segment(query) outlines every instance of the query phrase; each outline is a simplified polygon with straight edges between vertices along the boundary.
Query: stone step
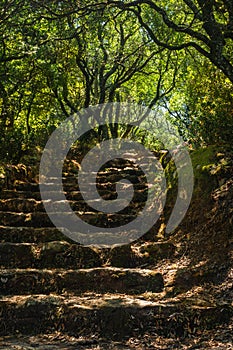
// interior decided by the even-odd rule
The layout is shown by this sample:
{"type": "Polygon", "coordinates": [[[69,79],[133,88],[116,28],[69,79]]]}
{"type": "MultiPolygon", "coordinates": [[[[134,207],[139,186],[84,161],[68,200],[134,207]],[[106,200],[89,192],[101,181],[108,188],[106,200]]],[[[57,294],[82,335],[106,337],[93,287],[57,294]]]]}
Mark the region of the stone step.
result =
{"type": "Polygon", "coordinates": [[[146,300],[142,297],[138,297],[119,294],[94,294],[79,297],[77,296],[38,295],[28,296],[22,295],[8,296],[0,298],[0,335],[27,334],[42,334],[57,332],[67,333],[76,337],[97,335],[101,337],[112,339],[121,339],[125,336],[129,337],[134,336],[156,334],[160,336],[172,336],[177,338],[186,337],[190,337],[196,333],[206,329],[211,329],[220,324],[229,324],[230,320],[233,315],[232,305],[224,304],[209,306],[199,306],[194,303],[188,303],[170,300],[166,301],[156,302],[146,300]]]}
{"type": "MultiPolygon", "coordinates": [[[[12,198],[10,199],[0,199],[0,211],[5,212],[27,213],[40,212],[46,212],[42,201],[37,201],[31,198],[12,198]]],[[[84,200],[75,201],[69,200],[69,204],[73,211],[80,211],[84,212],[89,211],[99,203],[101,199],[92,199],[88,205],[84,200]]],[[[61,212],[66,210],[67,205],[66,201],[60,200],[61,201],[53,200],[46,200],[47,208],[50,207],[50,210],[61,212]]],[[[143,202],[136,203],[132,201],[124,210],[124,214],[137,214],[143,207],[143,202]]],[[[118,202],[124,209],[124,201],[116,199],[115,202],[118,202]]],[[[109,202],[105,201],[104,205],[104,209],[107,209],[109,206],[109,202]]]]}
{"type": "MultiPolygon", "coordinates": [[[[122,170],[131,169],[135,171],[139,170],[138,164],[140,160],[141,166],[145,167],[148,166],[148,163],[154,163],[155,158],[153,156],[146,159],[139,158],[138,153],[133,154],[135,155],[129,154],[127,154],[127,159],[118,158],[113,160],[111,160],[106,163],[101,167],[100,171],[106,171],[114,169],[118,170],[116,171],[122,170]]],[[[68,173],[70,174],[74,174],[78,173],[78,172],[81,167],[79,161],[78,163],[72,159],[66,159],[63,165],[63,171],[68,173]]],[[[159,157],[156,158],[159,159],[159,157]]]]}
{"type": "Polygon", "coordinates": [[[100,267],[102,263],[99,252],[91,248],[75,244],[72,244],[66,241],[54,241],[37,244],[27,243],[12,243],[8,242],[4,243],[0,243],[0,268],[18,268],[22,269],[27,268],[59,268],[72,269],[85,268],[100,267]]]}
{"type": "MultiPolygon", "coordinates": [[[[61,188],[60,187],[57,182],[47,182],[40,185],[36,183],[22,182],[18,183],[16,183],[13,188],[17,191],[21,191],[38,192],[42,189],[44,191],[57,191],[61,188]]],[[[116,180],[112,182],[108,181],[108,182],[104,181],[97,183],[99,182],[94,182],[90,184],[88,182],[84,187],[83,185],[84,191],[88,191],[90,189],[90,185],[94,185],[94,186],[98,185],[98,190],[103,192],[107,190],[108,191],[115,191],[116,189],[116,185],[117,181],[116,180]]],[[[136,190],[141,190],[145,189],[146,185],[147,184],[143,181],[137,181],[134,176],[131,182],[134,186],[135,191],[136,190]]],[[[64,191],[70,192],[74,191],[78,191],[79,189],[78,183],[66,183],[68,184],[63,184],[64,191]]],[[[127,187],[132,186],[129,184],[125,184],[123,189],[127,189],[127,187]]]]}
{"type": "MultiPolygon", "coordinates": [[[[22,226],[29,227],[52,227],[54,226],[47,214],[48,213],[42,212],[25,213],[9,212],[0,212],[0,222],[1,226],[9,226],[18,227],[22,226]]],[[[122,214],[118,213],[112,214],[107,214],[95,212],[84,212],[74,212],[84,221],[94,226],[99,227],[115,227],[126,224],[135,219],[138,215],[128,214],[122,214]]],[[[68,220],[71,215],[70,213],[58,212],[54,212],[52,215],[58,219],[56,220],[60,220],[60,227],[62,227],[62,219],[65,215],[68,220]]]]}
{"type": "Polygon", "coordinates": [[[142,266],[154,266],[160,261],[164,259],[169,259],[173,257],[176,251],[176,247],[171,242],[156,242],[148,244],[147,243],[141,244],[141,249],[138,250],[138,247],[127,245],[110,248],[103,250],[94,249],[76,244],[65,236],[56,241],[54,240],[59,238],[57,229],[52,230],[52,234],[49,228],[32,230],[30,235],[30,228],[12,228],[13,240],[10,240],[10,236],[6,241],[0,244],[0,268],[80,268],[99,267],[104,265],[121,268],[134,268],[142,266]],[[28,243],[23,240],[25,231],[25,236],[29,236],[28,243]],[[43,237],[43,241],[40,240],[41,234],[43,237]],[[22,237],[19,234],[21,229],[22,237]],[[38,237],[34,236],[39,233],[38,237]]]}
{"type": "Polygon", "coordinates": [[[34,269],[18,270],[0,270],[0,295],[11,295],[18,294],[22,295],[33,294],[43,294],[56,293],[60,294],[65,292],[80,293],[86,292],[105,293],[120,293],[137,294],[147,292],[159,293],[163,291],[164,285],[163,278],[161,274],[151,270],[139,269],[104,268],[95,268],[91,269],[67,270],[38,270],[34,269]]]}
{"type": "Polygon", "coordinates": [[[118,246],[114,247],[106,252],[103,256],[108,265],[118,267],[133,268],[139,266],[154,266],[160,261],[169,259],[173,257],[176,252],[176,247],[171,242],[167,241],[163,241],[161,242],[141,242],[139,247],[136,242],[136,245],[126,245],[118,246]]]}
{"type": "MultiPolygon", "coordinates": [[[[8,189],[5,189],[0,192],[0,198],[3,199],[15,199],[13,198],[22,199],[30,199],[41,200],[41,196],[40,192],[21,191],[12,190],[8,189]]],[[[56,192],[54,192],[53,191],[54,197],[56,192]]],[[[52,193],[51,196],[52,198],[52,193]]]]}
{"type": "Polygon", "coordinates": [[[38,171],[38,167],[36,166],[26,166],[23,164],[19,164],[15,165],[11,164],[1,164],[1,169],[0,186],[7,187],[11,187],[15,181],[21,181],[25,179],[29,181],[34,181],[34,180],[37,175],[38,171]]]}
{"type": "MultiPolygon", "coordinates": [[[[38,183],[22,182],[18,182],[14,184],[13,188],[17,191],[21,191],[38,192],[40,191],[40,186],[38,183]]],[[[57,191],[59,188],[58,184],[54,182],[48,183],[50,182],[43,184],[42,188],[43,188],[44,191],[57,191]]],[[[70,184],[64,184],[64,186],[67,190],[72,191],[76,191],[78,188],[78,184],[72,184],[68,183],[70,184]]]]}
{"type": "MultiPolygon", "coordinates": [[[[92,177],[97,179],[96,180],[96,181],[101,183],[105,182],[109,182],[114,183],[119,181],[123,179],[128,179],[130,182],[135,183],[141,182],[146,180],[146,178],[145,174],[140,171],[137,171],[133,169],[129,169],[127,168],[120,171],[116,169],[110,169],[106,171],[101,171],[96,174],[97,173],[92,173],[92,177]]],[[[62,180],[63,184],[77,184],[78,182],[78,174],[74,176],[69,175],[63,176],[62,175],[62,180]]],[[[46,177],[46,182],[53,183],[60,183],[60,178],[56,177],[48,177],[50,176],[46,177]]],[[[90,172],[85,173],[85,172],[82,173],[85,175],[90,176],[90,172]]]]}
{"type": "Polygon", "coordinates": [[[44,211],[44,207],[42,202],[31,198],[13,198],[9,199],[1,199],[0,202],[0,211],[4,211],[21,213],[29,213],[37,211],[44,211]]]}
{"type": "Polygon", "coordinates": [[[41,243],[55,241],[67,241],[75,243],[72,241],[58,229],[54,227],[37,228],[29,227],[18,227],[4,226],[0,226],[0,240],[2,243],[6,242],[13,243],[41,243]]]}
{"type": "MultiPolygon", "coordinates": [[[[21,199],[36,199],[34,200],[39,201],[41,200],[41,196],[40,192],[24,191],[6,190],[2,190],[0,193],[0,198],[3,199],[12,199],[16,198],[21,199]]],[[[107,200],[111,200],[116,199],[118,194],[117,193],[115,189],[113,190],[106,189],[100,190],[98,189],[99,194],[103,199],[107,200]]],[[[68,200],[72,200],[77,201],[83,200],[83,197],[80,191],[64,191],[64,194],[68,200]]],[[[134,193],[134,201],[137,202],[145,202],[147,199],[147,189],[143,188],[145,189],[137,190],[134,193]]],[[[48,199],[49,198],[53,200],[57,200],[60,199],[60,194],[55,190],[51,191],[47,191],[46,193],[48,199]]],[[[94,200],[97,199],[95,193],[92,194],[88,192],[89,197],[94,200]]]]}

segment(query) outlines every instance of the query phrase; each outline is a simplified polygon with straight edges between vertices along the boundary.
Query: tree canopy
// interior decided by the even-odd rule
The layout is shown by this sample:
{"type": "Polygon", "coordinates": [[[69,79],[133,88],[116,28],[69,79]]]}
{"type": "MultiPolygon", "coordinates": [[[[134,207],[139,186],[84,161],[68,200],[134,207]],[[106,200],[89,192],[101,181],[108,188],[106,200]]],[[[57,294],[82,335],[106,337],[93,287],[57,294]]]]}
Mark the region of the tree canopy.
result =
{"type": "Polygon", "coordinates": [[[233,4],[231,0],[220,1],[218,0],[196,0],[160,1],[146,0],[124,1],[114,1],[109,0],[108,3],[133,12],[138,19],[141,25],[156,44],[170,50],[177,50],[193,48],[200,54],[206,57],[218,68],[233,82],[233,62],[232,57],[233,31],[233,4]]]}
{"type": "Polygon", "coordinates": [[[233,72],[232,44],[233,40],[233,1],[210,0],[158,1],[146,0],[124,1],[62,1],[4,0],[0,6],[0,75],[0,128],[1,156],[10,158],[14,152],[19,153],[31,144],[43,145],[54,128],[63,120],[82,108],[101,103],[118,101],[135,102],[153,108],[163,108],[182,133],[194,146],[218,142],[232,143],[233,109],[232,95],[233,72]]]}

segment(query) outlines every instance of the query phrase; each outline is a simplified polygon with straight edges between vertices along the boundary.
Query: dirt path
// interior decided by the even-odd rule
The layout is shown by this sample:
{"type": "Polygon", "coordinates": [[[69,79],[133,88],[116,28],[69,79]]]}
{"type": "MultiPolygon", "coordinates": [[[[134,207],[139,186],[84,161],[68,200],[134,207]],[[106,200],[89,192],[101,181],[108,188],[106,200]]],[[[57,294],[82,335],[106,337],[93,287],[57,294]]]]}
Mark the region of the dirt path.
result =
{"type": "Polygon", "coordinates": [[[210,331],[206,331],[195,337],[186,338],[181,340],[174,338],[165,338],[154,335],[145,335],[140,338],[131,338],[122,342],[115,342],[102,339],[90,338],[79,338],[71,337],[59,333],[46,335],[30,336],[26,337],[24,336],[0,338],[0,350],[35,350],[109,350],[148,350],[152,349],[157,350],[192,350],[196,349],[201,350],[208,350],[212,349],[219,350],[231,350],[233,347],[233,324],[227,327],[220,327],[217,329],[210,331]]]}

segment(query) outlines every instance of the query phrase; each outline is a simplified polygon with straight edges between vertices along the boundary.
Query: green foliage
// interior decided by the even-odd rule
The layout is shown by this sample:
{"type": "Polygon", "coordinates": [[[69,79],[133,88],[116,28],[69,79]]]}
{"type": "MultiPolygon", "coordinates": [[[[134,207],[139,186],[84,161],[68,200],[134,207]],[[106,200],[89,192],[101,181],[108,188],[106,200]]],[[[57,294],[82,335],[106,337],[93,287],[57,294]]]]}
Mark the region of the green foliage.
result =
{"type": "MultiPolygon", "coordinates": [[[[114,6],[100,5],[93,1],[88,3],[84,2],[62,1],[58,3],[49,0],[46,5],[42,2],[12,0],[0,5],[0,34],[2,39],[0,45],[0,158],[17,163],[26,151],[37,145],[43,147],[52,131],[65,119],[82,108],[96,104],[115,101],[124,102],[134,102],[164,111],[167,107],[167,117],[176,125],[183,137],[195,146],[216,143],[232,144],[233,116],[233,105],[232,84],[218,68],[214,68],[202,54],[187,46],[186,51],[170,49],[160,45],[160,41],[166,41],[167,46],[186,44],[189,37],[186,30],[180,31],[171,26],[165,25],[163,16],[145,4],[140,5],[141,11],[137,8],[130,9],[114,6]],[[148,25],[152,32],[156,34],[158,42],[150,34],[143,21],[148,25]]],[[[165,8],[169,17],[177,26],[181,23],[190,23],[198,33],[207,35],[199,17],[194,18],[192,13],[183,0],[166,2],[160,0],[160,6],[165,8]]],[[[162,147],[154,138],[140,129],[131,129],[131,137],[149,146],[156,148],[162,147]]],[[[218,22],[225,23],[226,8],[222,2],[216,2],[215,13],[218,22]]],[[[226,38],[224,53],[228,59],[232,52],[232,44],[230,38],[226,38]]],[[[113,128],[108,132],[122,136],[127,132],[119,126],[119,130],[113,128]]],[[[103,137],[104,131],[98,130],[99,135],[103,137]]],[[[201,47],[206,47],[202,42],[201,47]]]]}
{"type": "Polygon", "coordinates": [[[232,170],[232,147],[224,145],[220,146],[218,145],[211,145],[206,147],[197,149],[191,153],[191,157],[193,166],[195,181],[196,186],[195,187],[194,196],[205,197],[221,184],[221,182],[227,179],[232,177],[231,168],[232,170]],[[206,190],[203,193],[203,188],[206,190]]]}
{"type": "Polygon", "coordinates": [[[1,161],[7,161],[7,162],[11,161],[16,164],[19,160],[21,156],[23,140],[24,138],[22,130],[18,129],[15,129],[10,132],[8,131],[5,135],[1,137],[0,142],[0,157],[1,161]]]}
{"type": "Polygon", "coordinates": [[[167,115],[170,120],[177,125],[181,134],[187,140],[195,147],[206,145],[232,145],[233,137],[233,96],[231,87],[231,83],[222,73],[207,62],[207,61],[200,58],[199,61],[191,61],[188,67],[182,66],[183,75],[181,75],[175,92],[170,98],[165,101],[165,108],[168,110],[167,115]]]}

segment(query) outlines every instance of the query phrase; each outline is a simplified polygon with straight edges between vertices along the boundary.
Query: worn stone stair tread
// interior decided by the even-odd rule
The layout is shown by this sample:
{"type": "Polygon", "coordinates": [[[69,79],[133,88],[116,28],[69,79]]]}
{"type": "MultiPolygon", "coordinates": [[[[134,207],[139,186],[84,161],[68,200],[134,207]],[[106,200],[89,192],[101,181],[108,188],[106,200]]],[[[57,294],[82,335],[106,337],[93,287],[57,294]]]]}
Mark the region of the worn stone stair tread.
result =
{"type": "MultiPolygon", "coordinates": [[[[37,183],[24,182],[20,183],[16,183],[13,187],[16,191],[22,191],[39,192],[42,188],[43,190],[44,191],[55,191],[60,189],[60,185],[56,182],[46,182],[40,185],[37,183]]],[[[116,185],[118,181],[112,182],[110,181],[106,182],[104,178],[103,180],[98,183],[98,180],[92,183],[87,183],[84,187],[87,192],[89,190],[89,186],[91,185],[95,186],[97,184],[100,191],[102,190],[109,189],[114,190],[116,185]]],[[[134,184],[134,188],[137,190],[144,189],[146,184],[145,183],[144,179],[141,180],[136,177],[138,176],[130,176],[132,177],[128,180],[133,184],[134,184]]],[[[78,182],[74,183],[70,182],[63,184],[63,188],[67,190],[68,191],[75,191],[79,189],[78,182]]],[[[130,184],[125,184],[124,187],[126,188],[128,187],[132,185],[130,184]]],[[[120,180],[123,178],[121,177],[118,179],[120,180]]]]}
{"type": "MultiPolygon", "coordinates": [[[[57,241],[66,241],[73,244],[78,242],[73,240],[66,235],[67,230],[66,232],[62,227],[58,228],[54,227],[49,227],[43,226],[45,227],[21,226],[0,226],[0,239],[1,243],[43,243],[57,241]]],[[[102,236],[108,238],[110,237],[108,232],[102,232],[102,236]]],[[[124,231],[123,228],[121,233],[129,236],[130,230],[124,231]]],[[[132,234],[136,231],[132,230],[131,232],[132,234]]],[[[119,241],[121,238],[119,235],[119,241]]]]}
{"type": "Polygon", "coordinates": [[[5,242],[12,243],[42,243],[56,241],[67,241],[71,243],[75,243],[61,232],[59,228],[51,227],[46,227],[40,228],[21,226],[22,227],[8,226],[0,226],[0,239],[1,243],[7,243],[5,242]]]}
{"type": "Polygon", "coordinates": [[[0,308],[4,305],[16,305],[17,307],[24,305],[33,305],[33,301],[40,303],[41,302],[50,302],[54,305],[62,305],[83,307],[90,309],[95,309],[99,307],[117,307],[122,308],[131,306],[136,308],[153,307],[158,307],[159,312],[166,308],[170,308],[172,311],[177,310],[181,307],[185,309],[208,310],[213,310],[217,308],[228,308],[233,314],[233,303],[226,302],[223,306],[223,302],[203,306],[195,303],[195,299],[192,303],[174,298],[164,298],[161,300],[154,301],[146,299],[144,295],[128,295],[124,293],[85,293],[82,295],[69,295],[65,294],[63,295],[52,293],[49,296],[42,293],[30,295],[21,295],[15,294],[14,296],[10,295],[5,295],[0,298],[0,308]]]}
{"type": "Polygon", "coordinates": [[[19,212],[28,213],[36,211],[43,211],[44,207],[42,201],[38,201],[33,198],[12,198],[8,199],[0,199],[0,211],[13,212],[19,212]]]}
{"type": "Polygon", "coordinates": [[[72,296],[51,294],[50,296],[41,294],[30,296],[5,296],[0,299],[0,335],[14,334],[20,332],[23,334],[31,334],[48,333],[55,330],[60,331],[67,332],[76,336],[80,335],[97,334],[110,338],[126,336],[153,331],[161,335],[166,335],[176,334],[178,337],[187,334],[187,330],[195,332],[195,329],[212,328],[217,324],[229,322],[233,314],[232,305],[219,305],[204,307],[196,305],[187,305],[183,302],[179,302],[170,300],[165,300],[157,302],[149,301],[142,297],[138,297],[120,294],[104,293],[106,294],[94,294],[83,296],[72,296]]]}
{"type": "MultiPolygon", "coordinates": [[[[24,191],[6,190],[2,190],[0,193],[0,198],[3,199],[12,199],[16,198],[25,199],[34,199],[38,201],[41,201],[41,196],[40,192],[24,191]]],[[[76,190],[74,191],[64,191],[64,196],[69,200],[79,201],[84,199],[80,191],[76,190]]],[[[102,198],[106,200],[111,199],[116,199],[117,197],[117,193],[115,190],[111,190],[104,188],[106,189],[100,190],[99,189],[99,194],[102,198]]],[[[147,193],[146,189],[138,189],[134,194],[134,200],[140,202],[145,202],[147,199],[147,193]]],[[[46,194],[47,198],[54,200],[60,199],[60,193],[59,193],[55,190],[46,191],[46,194]]],[[[95,193],[91,194],[88,192],[89,197],[94,200],[97,199],[95,193]]]]}
{"type": "Polygon", "coordinates": [[[78,293],[91,291],[103,293],[103,292],[137,294],[147,292],[159,293],[163,291],[164,284],[162,275],[156,271],[145,269],[128,269],[109,267],[98,267],[100,268],[70,270],[66,269],[5,269],[0,270],[0,295],[21,294],[31,294],[59,292],[69,291],[78,293]]]}
{"type": "Polygon", "coordinates": [[[29,268],[33,267],[42,268],[72,268],[97,267],[101,266],[101,260],[99,254],[94,249],[76,244],[72,244],[66,241],[53,241],[38,244],[34,243],[0,243],[0,264],[1,268],[29,268]]]}
{"type": "MultiPolygon", "coordinates": [[[[36,200],[32,198],[12,198],[10,199],[0,199],[0,212],[14,212],[21,213],[44,212],[45,210],[43,202],[40,200],[36,200]]],[[[89,208],[91,208],[100,202],[101,198],[95,199],[90,200],[89,207],[84,200],[75,201],[73,200],[68,200],[70,207],[75,211],[85,211],[89,208]]],[[[48,208],[50,206],[51,210],[56,211],[65,211],[67,204],[67,200],[54,200],[46,200],[45,202],[48,208]]],[[[140,207],[142,202],[140,203],[133,203],[127,206],[127,210],[133,213],[137,212],[140,207]]],[[[126,206],[124,200],[116,199],[115,202],[119,204],[123,208],[126,206]]],[[[104,205],[107,209],[109,205],[108,201],[105,201],[104,205]]]]}
{"type": "Polygon", "coordinates": [[[21,295],[15,294],[14,296],[10,295],[5,295],[0,298],[0,308],[4,305],[15,305],[19,306],[26,305],[33,305],[33,301],[38,302],[51,302],[55,305],[61,305],[61,303],[65,305],[72,306],[76,306],[83,307],[90,309],[95,309],[103,306],[124,307],[133,306],[137,308],[148,306],[161,306],[159,307],[169,306],[174,307],[178,302],[173,303],[164,301],[158,301],[154,302],[146,299],[141,296],[131,296],[120,293],[113,294],[111,293],[87,293],[83,295],[79,296],[73,295],[58,295],[52,292],[50,296],[42,293],[31,295],[21,295]]]}
{"type": "MultiPolygon", "coordinates": [[[[85,175],[92,176],[92,178],[96,178],[96,179],[101,181],[101,182],[106,180],[106,179],[112,182],[114,182],[118,181],[123,178],[126,178],[133,181],[137,179],[136,178],[143,180],[146,178],[145,174],[141,171],[129,168],[125,168],[120,171],[116,169],[112,168],[113,169],[109,169],[106,171],[99,171],[97,174],[93,172],[84,172],[83,170],[82,174],[85,175]]],[[[59,177],[47,176],[43,181],[54,183],[62,181],[64,183],[77,183],[78,179],[78,174],[73,176],[68,174],[69,175],[63,176],[60,179],[59,177]]]]}
{"type": "MultiPolygon", "coordinates": [[[[39,183],[25,182],[21,182],[19,183],[15,183],[13,187],[16,191],[23,191],[38,192],[40,191],[40,187],[39,183]]],[[[41,185],[41,187],[45,190],[56,190],[59,188],[58,183],[54,182],[48,182],[41,185]]],[[[74,183],[67,183],[63,185],[67,188],[74,188],[74,191],[78,186],[78,185],[74,183]]]]}
{"type": "MultiPolygon", "coordinates": [[[[67,241],[72,244],[77,244],[77,241],[69,238],[68,233],[63,227],[50,227],[46,226],[42,227],[24,226],[0,226],[0,243],[15,243],[47,243],[55,241],[67,241]]],[[[121,233],[129,236],[130,232],[133,235],[135,232],[135,230],[128,231],[130,230],[125,231],[122,229],[121,233]]],[[[108,232],[103,232],[101,237],[108,238],[112,238],[108,232]]],[[[121,240],[121,235],[118,239],[121,240]]]]}
{"type": "Polygon", "coordinates": [[[5,234],[1,234],[2,231],[0,227],[0,234],[1,239],[0,248],[0,266],[3,268],[20,268],[35,267],[48,268],[52,267],[79,268],[98,267],[102,265],[103,261],[107,261],[109,265],[116,267],[132,268],[139,267],[146,264],[153,265],[160,260],[171,258],[175,254],[176,248],[171,242],[159,242],[143,243],[140,249],[135,251],[130,245],[118,246],[101,253],[99,249],[83,246],[78,244],[62,234],[55,228],[40,228],[36,229],[28,227],[23,227],[19,228],[13,227],[4,228],[5,234]],[[11,232],[12,236],[8,236],[8,232],[11,232]],[[4,237],[6,240],[4,243],[4,237]]]}
{"type": "MultiPolygon", "coordinates": [[[[0,220],[2,216],[3,217],[11,216],[20,217],[27,217],[27,218],[31,216],[39,216],[44,217],[48,215],[46,213],[42,211],[30,212],[26,213],[22,212],[8,211],[1,211],[0,209],[0,220]]],[[[100,215],[103,213],[93,211],[89,211],[79,210],[81,211],[76,211],[74,212],[78,215],[96,215],[96,214],[100,215]]],[[[61,211],[62,212],[55,211],[51,212],[51,214],[60,216],[61,214],[61,213],[69,215],[71,213],[67,212],[68,213],[61,211]]],[[[112,216],[114,215],[119,216],[123,216],[123,215],[127,217],[131,215],[123,214],[118,214],[117,212],[115,213],[111,213],[107,215],[112,216]]],[[[105,215],[105,213],[102,214],[105,215]]]]}
{"type": "Polygon", "coordinates": [[[3,189],[0,193],[0,198],[3,199],[10,199],[19,198],[23,199],[27,198],[30,199],[41,200],[41,197],[40,192],[22,191],[18,191],[11,189],[3,189]]]}
{"type": "MultiPolygon", "coordinates": [[[[11,212],[0,212],[0,224],[3,226],[21,226],[44,227],[52,227],[54,226],[47,214],[48,213],[42,212],[25,213],[11,212]]],[[[89,212],[78,211],[74,212],[83,220],[93,225],[101,227],[106,227],[108,224],[111,228],[115,223],[117,226],[122,225],[135,219],[137,215],[135,214],[124,214],[118,213],[108,214],[90,211],[89,212]]],[[[60,228],[62,225],[65,214],[68,220],[72,216],[72,211],[69,213],[62,212],[49,213],[59,222],[60,219],[60,228]]]]}

